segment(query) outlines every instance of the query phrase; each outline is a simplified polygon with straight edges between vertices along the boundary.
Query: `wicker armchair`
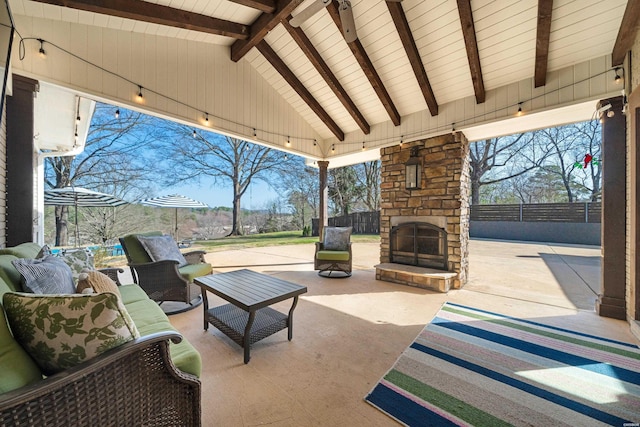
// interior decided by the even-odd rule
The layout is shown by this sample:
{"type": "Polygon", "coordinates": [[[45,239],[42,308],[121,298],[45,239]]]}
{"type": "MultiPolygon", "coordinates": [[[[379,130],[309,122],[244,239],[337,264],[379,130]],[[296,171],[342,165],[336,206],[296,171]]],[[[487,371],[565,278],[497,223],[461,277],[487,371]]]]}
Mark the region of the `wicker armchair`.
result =
{"type": "Polygon", "coordinates": [[[201,385],[198,379],[175,368],[169,355],[169,340],[179,342],[183,338],[175,332],[162,332],[143,337],[108,351],[93,359],[31,385],[0,395],[0,426],[24,426],[28,425],[90,427],[101,426],[201,426],[201,385]]]}
{"type": "MultiPolygon", "coordinates": [[[[201,288],[193,283],[193,279],[212,273],[212,266],[204,261],[204,251],[193,251],[183,254],[189,265],[178,267],[178,262],[171,260],[164,260],[153,262],[137,238],[138,234],[130,234],[119,239],[125,253],[135,283],[139,285],[149,296],[153,300],[161,304],[167,301],[184,303],[175,308],[164,313],[171,314],[191,309],[202,303],[201,288]]],[[[140,235],[151,236],[162,235],[158,232],[140,234],[140,235]]]]}
{"type": "Polygon", "coordinates": [[[318,270],[318,275],[323,277],[338,278],[350,277],[352,270],[352,255],[351,242],[347,241],[344,248],[337,250],[333,248],[327,248],[325,244],[328,232],[334,234],[331,232],[343,233],[347,240],[349,240],[351,231],[351,227],[324,227],[323,232],[323,241],[319,242],[315,242],[316,247],[314,257],[314,269],[318,270]],[[333,274],[339,272],[337,275],[333,274]]]}

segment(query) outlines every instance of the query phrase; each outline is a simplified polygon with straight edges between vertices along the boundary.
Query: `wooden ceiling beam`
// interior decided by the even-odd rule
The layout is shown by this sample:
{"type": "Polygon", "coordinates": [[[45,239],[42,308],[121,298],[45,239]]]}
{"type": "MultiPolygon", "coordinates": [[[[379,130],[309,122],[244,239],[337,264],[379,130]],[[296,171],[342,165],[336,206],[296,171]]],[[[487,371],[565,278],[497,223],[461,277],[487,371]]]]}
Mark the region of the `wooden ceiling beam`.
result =
{"type": "Polygon", "coordinates": [[[534,76],[535,88],[545,86],[547,71],[549,46],[553,4],[553,0],[538,0],[537,32],[536,43],[535,69],[534,76]]]}
{"type": "Polygon", "coordinates": [[[234,3],[246,6],[255,9],[259,10],[265,13],[273,13],[276,9],[276,0],[228,0],[234,3]]]}
{"type": "Polygon", "coordinates": [[[295,28],[290,25],[288,21],[291,17],[291,15],[281,23],[292,37],[334,93],[354,120],[365,134],[370,134],[370,126],[337,79],[317,50],[312,44],[301,28],[295,28]]]}
{"type": "MultiPolygon", "coordinates": [[[[399,126],[401,122],[401,118],[392,100],[367,54],[359,39],[351,43],[347,43],[353,54],[373,88],[390,117],[395,126],[399,126]]],[[[331,2],[326,8],[342,35],[342,25],[338,9],[335,2],[331,2]]]]}
{"type": "Polygon", "coordinates": [[[612,53],[612,66],[621,66],[623,63],[627,53],[633,44],[640,24],[640,2],[636,0],[631,0],[627,2],[627,4],[612,53]]]}
{"type": "Polygon", "coordinates": [[[400,2],[385,2],[388,8],[393,20],[416,78],[432,116],[438,115],[438,105],[433,92],[420,55],[404,12],[400,2]]]}
{"type": "Polygon", "coordinates": [[[249,35],[249,27],[245,25],[187,11],[138,0],[33,0],[38,2],[80,10],[157,24],[234,38],[240,40],[247,39],[249,35]]]}
{"type": "Polygon", "coordinates": [[[486,95],[484,85],[474,24],[470,0],[457,0],[458,9],[466,48],[469,65],[477,104],[484,103],[486,95]]]}
{"type": "Polygon", "coordinates": [[[266,41],[262,40],[255,46],[259,51],[306,103],[318,116],[331,131],[340,141],[344,141],[344,133],[328,114],[321,106],[276,53],[267,43],[266,41]]]}
{"type": "Polygon", "coordinates": [[[245,40],[238,40],[231,45],[231,57],[232,61],[237,62],[248,53],[250,49],[256,46],[261,42],[268,33],[291,13],[297,6],[301,4],[303,0],[278,0],[276,10],[272,13],[262,13],[254,23],[250,27],[250,36],[245,40]]]}

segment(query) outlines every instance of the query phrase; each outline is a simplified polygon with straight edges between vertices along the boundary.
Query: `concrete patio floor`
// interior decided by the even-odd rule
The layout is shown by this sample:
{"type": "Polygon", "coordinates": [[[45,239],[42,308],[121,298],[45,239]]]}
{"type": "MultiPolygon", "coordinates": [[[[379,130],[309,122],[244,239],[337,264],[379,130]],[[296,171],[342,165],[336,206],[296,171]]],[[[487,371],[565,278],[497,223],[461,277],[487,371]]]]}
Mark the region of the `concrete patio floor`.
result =
{"type": "MultiPolygon", "coordinates": [[[[188,312],[170,316],[171,321],[201,353],[203,361],[202,384],[202,426],[250,426],[267,424],[281,426],[395,426],[396,422],[363,401],[365,396],[442,306],[447,301],[638,344],[625,322],[600,317],[593,311],[600,280],[600,247],[482,240],[470,240],[470,281],[464,288],[444,294],[375,280],[374,266],[379,261],[379,243],[353,244],[354,272],[350,279],[321,279],[313,269],[313,245],[278,246],[208,253],[207,258],[217,272],[248,268],[307,286],[309,292],[302,295],[294,314],[293,340],[289,343],[285,330],[253,345],[250,364],[243,364],[241,348],[213,327],[205,332],[202,327],[203,309],[199,307],[188,312]]],[[[273,306],[286,313],[292,300],[273,306]]],[[[223,300],[211,295],[210,306],[222,304],[223,300]]]]}

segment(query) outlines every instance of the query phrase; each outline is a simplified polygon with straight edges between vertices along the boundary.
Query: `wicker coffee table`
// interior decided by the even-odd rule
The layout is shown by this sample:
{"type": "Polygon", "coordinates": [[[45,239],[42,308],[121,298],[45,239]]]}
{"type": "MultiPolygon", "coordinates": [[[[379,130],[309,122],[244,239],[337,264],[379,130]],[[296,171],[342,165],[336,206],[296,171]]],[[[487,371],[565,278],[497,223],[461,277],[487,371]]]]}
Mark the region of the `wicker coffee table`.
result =
{"type": "Polygon", "coordinates": [[[299,295],[307,292],[307,288],[274,277],[245,269],[228,272],[210,275],[194,279],[194,283],[200,286],[202,290],[204,313],[204,329],[207,330],[210,323],[238,344],[244,348],[244,364],[248,363],[250,359],[250,345],[284,329],[288,329],[288,340],[292,340],[293,312],[297,304],[299,295]],[[270,305],[293,297],[293,303],[287,315],[269,307],[270,305]],[[209,309],[208,299],[206,290],[226,300],[230,303],[209,309]]]}

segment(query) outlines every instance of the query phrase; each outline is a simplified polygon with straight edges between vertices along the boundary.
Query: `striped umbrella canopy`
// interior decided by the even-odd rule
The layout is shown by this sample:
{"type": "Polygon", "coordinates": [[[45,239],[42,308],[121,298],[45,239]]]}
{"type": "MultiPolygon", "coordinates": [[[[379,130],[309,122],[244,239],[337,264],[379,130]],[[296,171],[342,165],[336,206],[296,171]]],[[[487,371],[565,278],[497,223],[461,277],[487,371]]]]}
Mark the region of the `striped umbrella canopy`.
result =
{"type": "Polygon", "coordinates": [[[116,207],[129,203],[124,200],[111,195],[79,187],[69,187],[57,188],[45,190],[44,195],[44,204],[58,206],[75,206],[75,241],[77,247],[79,244],[79,234],[77,210],[78,206],[83,207],[116,207]]]}
{"type": "Polygon", "coordinates": [[[175,239],[178,240],[178,220],[177,216],[178,208],[209,208],[209,206],[201,202],[179,194],[171,194],[173,195],[168,195],[145,199],[138,201],[137,203],[148,206],[170,208],[175,208],[175,239]]]}

